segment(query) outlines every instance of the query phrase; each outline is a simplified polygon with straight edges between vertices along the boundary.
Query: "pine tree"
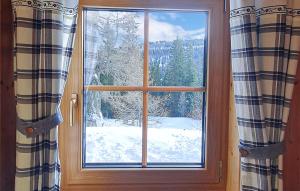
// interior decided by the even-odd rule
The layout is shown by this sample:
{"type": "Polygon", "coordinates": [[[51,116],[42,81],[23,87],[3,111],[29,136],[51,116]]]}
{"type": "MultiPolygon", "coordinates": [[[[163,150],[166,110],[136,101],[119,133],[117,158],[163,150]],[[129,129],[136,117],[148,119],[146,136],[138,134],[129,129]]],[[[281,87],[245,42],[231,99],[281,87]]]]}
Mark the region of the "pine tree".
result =
{"type": "Polygon", "coordinates": [[[183,82],[184,79],[182,77],[183,66],[184,60],[184,52],[183,43],[181,39],[177,38],[177,39],[173,41],[172,47],[170,53],[170,62],[167,67],[164,81],[164,85],[167,86],[180,86],[184,85],[183,82]]]}
{"type": "MultiPolygon", "coordinates": [[[[183,40],[177,38],[173,43],[170,53],[170,63],[168,63],[163,85],[170,86],[195,86],[200,87],[199,81],[197,78],[197,68],[194,62],[194,57],[193,48],[191,44],[190,44],[185,48],[183,40]]],[[[170,112],[170,116],[175,117],[183,117],[192,116],[195,109],[199,105],[195,106],[195,94],[191,92],[181,93],[178,92],[168,93],[170,99],[167,101],[166,106],[170,112]]]]}

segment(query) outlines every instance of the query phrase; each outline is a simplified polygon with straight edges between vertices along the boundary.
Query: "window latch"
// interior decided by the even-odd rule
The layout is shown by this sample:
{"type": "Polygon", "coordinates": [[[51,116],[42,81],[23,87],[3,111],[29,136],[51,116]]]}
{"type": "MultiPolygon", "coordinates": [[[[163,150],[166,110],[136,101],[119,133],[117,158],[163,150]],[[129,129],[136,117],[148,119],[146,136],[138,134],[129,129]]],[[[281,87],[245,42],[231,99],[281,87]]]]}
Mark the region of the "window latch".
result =
{"type": "Polygon", "coordinates": [[[70,126],[71,128],[74,124],[74,112],[75,108],[77,105],[78,99],[77,101],[78,97],[76,93],[72,93],[70,101],[70,106],[69,115],[70,113],[69,118],[70,126]]]}

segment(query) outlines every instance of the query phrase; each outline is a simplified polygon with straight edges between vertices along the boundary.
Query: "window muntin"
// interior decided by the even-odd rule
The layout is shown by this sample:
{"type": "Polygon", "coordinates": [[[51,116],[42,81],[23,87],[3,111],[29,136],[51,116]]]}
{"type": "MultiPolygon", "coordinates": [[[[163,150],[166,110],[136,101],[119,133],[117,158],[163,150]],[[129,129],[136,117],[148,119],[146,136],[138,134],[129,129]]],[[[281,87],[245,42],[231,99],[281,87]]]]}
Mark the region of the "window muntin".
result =
{"type": "Polygon", "coordinates": [[[204,168],[205,160],[205,118],[206,50],[207,12],[164,11],[103,9],[84,9],[84,92],[83,163],[83,167],[149,167],[153,166],[166,167],[195,166],[204,168]],[[174,25],[173,31],[176,35],[166,33],[162,38],[153,31],[158,25],[167,24],[166,28],[174,25]],[[183,21],[178,25],[155,20],[160,16],[163,20],[165,16],[173,17],[180,16],[183,21]],[[193,30],[185,31],[183,26],[189,23],[183,19],[193,20],[193,30]],[[170,138],[163,143],[156,142],[157,136],[170,138]],[[183,133],[181,137],[179,133],[183,133]]]}

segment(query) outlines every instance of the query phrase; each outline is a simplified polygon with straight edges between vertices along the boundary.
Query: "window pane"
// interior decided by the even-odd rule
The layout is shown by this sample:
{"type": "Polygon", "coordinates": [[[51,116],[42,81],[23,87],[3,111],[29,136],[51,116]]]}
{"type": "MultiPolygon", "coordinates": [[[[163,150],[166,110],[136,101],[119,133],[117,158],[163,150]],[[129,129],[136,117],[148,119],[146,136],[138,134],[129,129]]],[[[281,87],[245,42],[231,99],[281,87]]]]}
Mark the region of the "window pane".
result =
{"type": "Polygon", "coordinates": [[[141,142],[142,134],[142,94],[139,92],[95,92],[90,91],[85,92],[84,103],[84,116],[85,132],[84,136],[85,144],[85,163],[140,163],[142,155],[142,140],[141,142]]]}
{"type": "Polygon", "coordinates": [[[152,92],[149,96],[149,106],[148,129],[148,163],[204,163],[202,148],[204,146],[203,139],[203,127],[202,123],[203,117],[202,105],[203,97],[203,93],[181,92],[164,93],[162,92],[152,92]]]}
{"type": "MultiPolygon", "coordinates": [[[[123,86],[143,86],[144,32],[144,11],[128,10],[84,9],[84,85],[123,86]]],[[[83,117],[84,121],[83,136],[83,167],[123,166],[127,164],[141,167],[142,157],[142,133],[143,105],[142,92],[98,91],[92,91],[84,90],[84,108],[83,117]]],[[[206,72],[206,48],[207,12],[157,11],[150,11],[149,16],[149,83],[155,86],[183,86],[198,87],[205,86],[206,72]]],[[[203,93],[197,92],[149,92],[148,114],[147,158],[148,164],[191,164],[204,165],[205,147],[204,141],[205,131],[203,105],[203,93]]]]}
{"type": "Polygon", "coordinates": [[[133,85],[135,86],[142,85],[143,79],[143,50],[144,28],[144,12],[126,11],[107,11],[94,9],[96,10],[86,10],[84,20],[84,77],[85,85],[115,85],[124,86],[133,85]]]}
{"type": "Polygon", "coordinates": [[[205,53],[205,39],[207,27],[207,12],[191,12],[169,11],[156,11],[149,14],[149,57],[150,85],[157,86],[189,86],[198,87],[205,86],[205,64],[206,60],[205,53]]]}

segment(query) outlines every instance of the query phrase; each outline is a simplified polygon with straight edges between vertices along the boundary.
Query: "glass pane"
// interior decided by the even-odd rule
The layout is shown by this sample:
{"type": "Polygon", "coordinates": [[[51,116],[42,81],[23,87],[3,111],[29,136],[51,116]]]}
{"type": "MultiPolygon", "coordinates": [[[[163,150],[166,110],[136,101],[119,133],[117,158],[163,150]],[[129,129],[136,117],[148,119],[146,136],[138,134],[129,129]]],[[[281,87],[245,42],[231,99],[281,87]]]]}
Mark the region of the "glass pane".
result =
{"type": "Polygon", "coordinates": [[[203,159],[204,153],[202,153],[202,147],[204,146],[203,139],[203,127],[202,123],[203,117],[202,105],[203,97],[203,93],[181,92],[173,92],[169,93],[157,92],[152,92],[149,96],[149,102],[148,133],[148,163],[200,163],[204,162],[203,159]]]}
{"type": "Polygon", "coordinates": [[[85,85],[118,85],[116,86],[142,85],[143,79],[143,50],[144,28],[144,12],[128,11],[108,11],[97,9],[85,10],[84,25],[84,81],[85,85]]]}
{"type": "Polygon", "coordinates": [[[84,93],[84,116],[85,132],[84,136],[85,144],[85,163],[140,163],[142,156],[142,94],[139,92],[97,92],[89,91],[84,93]]]}
{"type": "Polygon", "coordinates": [[[149,57],[150,85],[157,86],[187,86],[198,87],[205,86],[205,66],[206,62],[205,49],[206,44],[205,40],[207,28],[207,12],[197,12],[163,11],[157,11],[149,13],[149,57]]]}

